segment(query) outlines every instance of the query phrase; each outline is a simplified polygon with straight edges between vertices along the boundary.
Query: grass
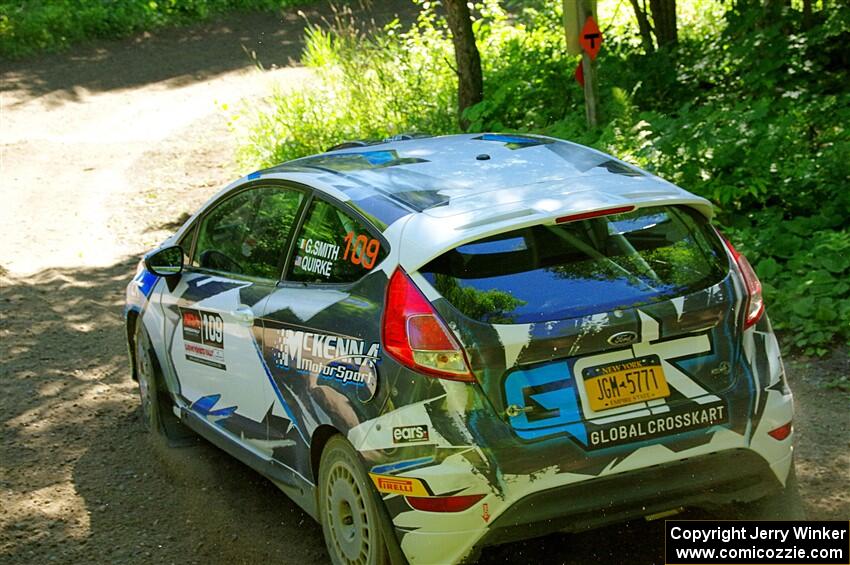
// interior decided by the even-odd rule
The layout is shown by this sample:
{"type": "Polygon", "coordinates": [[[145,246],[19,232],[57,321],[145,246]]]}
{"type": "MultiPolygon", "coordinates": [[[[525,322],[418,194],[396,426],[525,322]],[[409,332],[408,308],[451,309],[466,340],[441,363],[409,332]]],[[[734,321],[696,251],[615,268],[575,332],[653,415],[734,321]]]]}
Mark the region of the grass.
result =
{"type": "Polygon", "coordinates": [[[113,39],[164,26],[185,24],[206,19],[215,14],[236,10],[274,10],[304,3],[308,0],[16,0],[0,0],[0,58],[16,59],[47,51],[57,51],[88,39],[113,39]]]}

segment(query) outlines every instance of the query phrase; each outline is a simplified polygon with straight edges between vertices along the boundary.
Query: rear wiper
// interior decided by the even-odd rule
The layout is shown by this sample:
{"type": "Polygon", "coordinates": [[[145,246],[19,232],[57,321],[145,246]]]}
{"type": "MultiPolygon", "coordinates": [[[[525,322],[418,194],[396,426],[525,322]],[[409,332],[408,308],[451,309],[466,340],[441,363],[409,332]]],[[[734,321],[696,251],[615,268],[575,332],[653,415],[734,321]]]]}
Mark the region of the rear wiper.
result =
{"type": "Polygon", "coordinates": [[[555,230],[548,228],[559,237],[597,261],[601,261],[609,265],[626,276],[632,282],[644,286],[655,293],[658,290],[636,276],[621,265],[571,234],[564,230],[555,230]]]}

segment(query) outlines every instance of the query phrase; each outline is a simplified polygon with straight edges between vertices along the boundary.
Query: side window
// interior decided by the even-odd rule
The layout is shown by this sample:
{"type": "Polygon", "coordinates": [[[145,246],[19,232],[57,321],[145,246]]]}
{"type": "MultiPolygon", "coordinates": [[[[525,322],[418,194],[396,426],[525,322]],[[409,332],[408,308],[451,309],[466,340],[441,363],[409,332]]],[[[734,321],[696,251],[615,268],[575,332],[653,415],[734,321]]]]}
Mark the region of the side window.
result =
{"type": "Polygon", "coordinates": [[[287,276],[288,280],[318,283],[350,283],[359,279],[370,271],[383,260],[387,253],[379,239],[375,238],[362,222],[351,217],[332,204],[317,199],[312,203],[302,229],[297,237],[295,254],[287,276]]]}
{"type": "Polygon", "coordinates": [[[192,264],[197,267],[261,278],[277,279],[291,229],[303,196],[302,192],[292,189],[280,187],[264,187],[245,191],[225,200],[204,217],[200,225],[192,264]]]}

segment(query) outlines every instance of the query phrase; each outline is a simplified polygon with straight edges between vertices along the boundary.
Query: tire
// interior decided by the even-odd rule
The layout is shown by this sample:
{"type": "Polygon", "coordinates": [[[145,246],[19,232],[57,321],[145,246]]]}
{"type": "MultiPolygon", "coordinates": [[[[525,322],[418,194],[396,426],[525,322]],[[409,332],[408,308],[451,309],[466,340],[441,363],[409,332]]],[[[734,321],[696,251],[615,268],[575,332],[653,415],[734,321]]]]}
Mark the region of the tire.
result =
{"type": "Polygon", "coordinates": [[[388,565],[390,561],[385,535],[391,531],[386,515],[379,506],[378,496],[354,449],[343,437],[338,435],[329,440],[322,453],[319,469],[318,502],[320,518],[327,549],[332,562],[336,565],[388,565]]]}
{"type": "Polygon", "coordinates": [[[163,382],[161,370],[150,342],[150,338],[140,318],[136,325],[134,337],[136,373],[138,378],[139,392],[141,407],[140,411],[142,423],[148,433],[156,438],[164,440],[169,446],[180,446],[195,438],[189,429],[184,426],[172,412],[172,403],[163,382]]]}
{"type": "Polygon", "coordinates": [[[803,502],[799,492],[798,483],[796,475],[795,466],[793,462],[784,488],[779,492],[736,508],[735,518],[741,520],[775,520],[779,521],[796,520],[805,520],[806,518],[803,502]]]}

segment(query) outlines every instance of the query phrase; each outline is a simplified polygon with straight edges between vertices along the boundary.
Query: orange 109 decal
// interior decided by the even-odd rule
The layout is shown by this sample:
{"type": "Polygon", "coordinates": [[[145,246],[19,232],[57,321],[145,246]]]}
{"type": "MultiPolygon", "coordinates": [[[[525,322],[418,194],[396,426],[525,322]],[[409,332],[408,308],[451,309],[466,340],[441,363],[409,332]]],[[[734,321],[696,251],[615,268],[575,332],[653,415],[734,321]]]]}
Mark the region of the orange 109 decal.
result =
{"type": "Polygon", "coordinates": [[[343,259],[348,260],[355,265],[360,265],[368,270],[373,268],[377,259],[380,248],[380,243],[378,239],[368,237],[364,234],[356,235],[352,232],[348,232],[345,238],[346,246],[343,259]]]}

